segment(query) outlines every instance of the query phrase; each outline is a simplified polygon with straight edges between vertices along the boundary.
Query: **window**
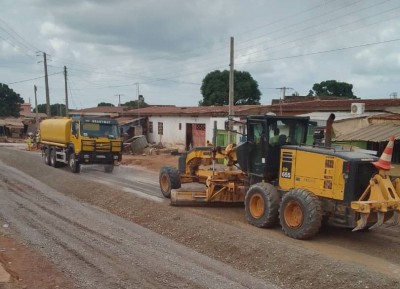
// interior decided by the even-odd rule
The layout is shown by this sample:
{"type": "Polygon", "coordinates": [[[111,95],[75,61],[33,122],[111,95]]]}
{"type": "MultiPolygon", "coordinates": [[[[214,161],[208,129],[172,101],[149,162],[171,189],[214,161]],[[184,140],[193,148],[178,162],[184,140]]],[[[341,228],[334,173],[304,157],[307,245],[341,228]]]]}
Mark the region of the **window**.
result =
{"type": "Polygon", "coordinates": [[[149,129],[148,127],[149,133],[153,133],[153,122],[149,122],[149,129]]]}
{"type": "Polygon", "coordinates": [[[179,130],[183,129],[182,128],[182,124],[180,122],[179,124],[179,130]]]}
{"type": "Polygon", "coordinates": [[[81,131],[83,136],[96,137],[103,137],[114,138],[119,136],[119,134],[118,125],[114,124],[106,123],[86,122],[81,124],[81,131]]]}
{"type": "Polygon", "coordinates": [[[158,133],[159,135],[163,135],[163,123],[162,122],[158,122],[158,133]]]}

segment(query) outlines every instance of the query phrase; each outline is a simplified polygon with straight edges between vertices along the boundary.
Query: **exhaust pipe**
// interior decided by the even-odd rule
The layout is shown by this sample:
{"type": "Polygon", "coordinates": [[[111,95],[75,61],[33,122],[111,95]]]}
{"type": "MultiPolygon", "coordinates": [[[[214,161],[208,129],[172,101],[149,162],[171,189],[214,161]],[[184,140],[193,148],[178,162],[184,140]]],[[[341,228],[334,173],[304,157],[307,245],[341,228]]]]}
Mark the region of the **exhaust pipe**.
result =
{"type": "Polygon", "coordinates": [[[335,117],[335,114],[333,113],[331,113],[326,123],[325,141],[325,147],[331,147],[332,132],[332,128],[335,117]]]}

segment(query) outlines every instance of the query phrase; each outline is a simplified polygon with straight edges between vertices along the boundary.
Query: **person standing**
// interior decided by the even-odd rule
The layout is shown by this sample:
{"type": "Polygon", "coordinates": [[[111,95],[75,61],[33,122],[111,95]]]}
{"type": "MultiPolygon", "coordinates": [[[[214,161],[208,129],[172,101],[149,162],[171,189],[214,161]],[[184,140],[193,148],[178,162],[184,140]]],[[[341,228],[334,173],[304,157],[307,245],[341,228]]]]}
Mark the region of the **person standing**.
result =
{"type": "Polygon", "coordinates": [[[26,141],[27,145],[27,150],[30,151],[32,150],[33,142],[32,136],[30,135],[29,135],[26,141]]]}

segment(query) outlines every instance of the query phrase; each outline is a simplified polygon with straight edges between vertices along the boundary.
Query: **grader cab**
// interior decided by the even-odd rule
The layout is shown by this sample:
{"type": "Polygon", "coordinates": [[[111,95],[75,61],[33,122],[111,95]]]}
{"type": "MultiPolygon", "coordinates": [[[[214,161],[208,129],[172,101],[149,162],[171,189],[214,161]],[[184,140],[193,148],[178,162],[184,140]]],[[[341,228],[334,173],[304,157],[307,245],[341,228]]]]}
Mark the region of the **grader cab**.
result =
{"type": "MultiPolygon", "coordinates": [[[[247,121],[247,141],[236,146],[232,144],[226,148],[206,147],[195,148],[179,157],[179,169],[165,167],[160,170],[160,188],[165,197],[171,197],[171,205],[182,205],[217,202],[244,202],[246,217],[249,223],[258,227],[272,227],[279,223],[286,235],[298,239],[310,239],[320,230],[322,220],[329,224],[358,230],[380,226],[391,217],[387,224],[394,225],[399,223],[400,203],[400,180],[391,178],[386,174],[391,155],[387,152],[380,159],[371,155],[339,147],[319,147],[306,144],[309,121],[306,117],[265,116],[248,116],[247,121]],[[194,187],[193,183],[199,183],[200,187],[194,187]],[[225,160],[224,166],[219,159],[225,160]]],[[[393,147],[394,139],[390,139],[388,146],[388,152],[393,147]]],[[[330,139],[326,138],[325,143],[330,144],[330,139]]],[[[328,124],[333,123],[333,119],[328,120],[328,124]]]]}

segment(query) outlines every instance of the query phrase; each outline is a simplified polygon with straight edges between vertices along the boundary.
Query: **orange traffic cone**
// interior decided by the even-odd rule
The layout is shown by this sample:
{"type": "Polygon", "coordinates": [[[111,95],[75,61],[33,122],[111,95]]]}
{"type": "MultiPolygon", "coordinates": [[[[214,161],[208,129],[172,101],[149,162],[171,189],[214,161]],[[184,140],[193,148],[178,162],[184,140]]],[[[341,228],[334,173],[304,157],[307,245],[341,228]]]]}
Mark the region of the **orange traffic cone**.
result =
{"type": "Polygon", "coordinates": [[[395,137],[393,135],[389,137],[389,141],[386,147],[379,160],[375,162],[371,163],[379,170],[381,169],[384,170],[389,170],[393,167],[391,165],[391,161],[393,149],[395,137]]]}

